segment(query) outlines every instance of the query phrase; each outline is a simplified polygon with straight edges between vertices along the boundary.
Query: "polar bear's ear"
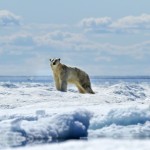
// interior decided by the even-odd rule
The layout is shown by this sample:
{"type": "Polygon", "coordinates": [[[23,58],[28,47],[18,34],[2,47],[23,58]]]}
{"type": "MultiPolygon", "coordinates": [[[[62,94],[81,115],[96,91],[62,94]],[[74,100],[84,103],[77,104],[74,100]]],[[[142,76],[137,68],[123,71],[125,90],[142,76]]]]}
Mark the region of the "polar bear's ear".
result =
{"type": "Polygon", "coordinates": [[[51,63],[52,61],[52,59],[48,59],[50,60],[51,63]]]}
{"type": "Polygon", "coordinates": [[[59,57],[58,61],[59,59],[59,63],[61,59],[59,57]]]}

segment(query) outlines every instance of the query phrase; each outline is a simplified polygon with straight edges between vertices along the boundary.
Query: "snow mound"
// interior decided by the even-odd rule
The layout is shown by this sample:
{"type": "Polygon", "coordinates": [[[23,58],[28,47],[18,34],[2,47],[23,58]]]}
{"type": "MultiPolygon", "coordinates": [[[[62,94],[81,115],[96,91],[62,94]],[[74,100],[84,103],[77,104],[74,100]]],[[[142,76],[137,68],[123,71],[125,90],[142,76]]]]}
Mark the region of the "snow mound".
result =
{"type": "Polygon", "coordinates": [[[144,87],[141,86],[143,85],[130,83],[118,83],[120,84],[113,85],[114,90],[113,93],[119,95],[124,96],[128,98],[128,100],[132,100],[133,101],[139,99],[145,99],[146,97],[146,95],[144,87]]]}
{"type": "Polygon", "coordinates": [[[134,125],[139,123],[143,124],[147,121],[150,121],[150,110],[149,108],[145,109],[134,108],[130,107],[131,108],[121,109],[114,109],[110,110],[106,116],[100,116],[98,119],[97,117],[92,120],[90,128],[95,129],[96,129],[111,125],[112,124],[127,126],[128,125],[134,125]]]}
{"type": "Polygon", "coordinates": [[[5,88],[17,88],[19,87],[15,84],[10,82],[5,82],[7,83],[3,82],[5,83],[0,83],[0,87],[1,86],[5,88]]]}
{"type": "Polygon", "coordinates": [[[28,144],[32,144],[37,142],[40,143],[47,143],[57,141],[62,141],[70,139],[79,139],[83,137],[87,137],[88,136],[88,132],[87,131],[89,126],[89,122],[92,115],[89,111],[83,110],[76,110],[76,111],[69,113],[59,114],[52,116],[46,115],[46,113],[42,111],[38,111],[36,114],[38,115],[34,117],[25,117],[23,116],[21,117],[8,120],[5,120],[0,123],[0,127],[4,128],[2,129],[3,133],[1,131],[0,134],[4,136],[0,138],[3,142],[4,144],[4,141],[8,143],[5,145],[14,146],[20,146],[28,144]]]}
{"type": "Polygon", "coordinates": [[[113,109],[105,115],[103,116],[95,116],[91,121],[89,129],[89,137],[112,137],[121,138],[119,137],[126,138],[130,138],[128,137],[135,138],[150,138],[150,110],[149,108],[145,109],[136,108],[130,107],[131,108],[119,109],[113,109]]]}

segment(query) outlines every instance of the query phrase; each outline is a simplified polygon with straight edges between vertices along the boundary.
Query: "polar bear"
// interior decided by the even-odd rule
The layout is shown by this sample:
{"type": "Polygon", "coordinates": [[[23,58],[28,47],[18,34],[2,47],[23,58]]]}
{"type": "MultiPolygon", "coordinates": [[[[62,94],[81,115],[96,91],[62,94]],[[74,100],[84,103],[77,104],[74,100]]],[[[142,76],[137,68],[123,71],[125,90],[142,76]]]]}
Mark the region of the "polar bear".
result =
{"type": "Polygon", "coordinates": [[[50,65],[53,72],[54,79],[55,81],[56,89],[60,91],[65,91],[63,92],[67,91],[67,83],[71,83],[76,85],[80,93],[86,93],[95,94],[91,88],[90,78],[89,78],[88,74],[81,70],[75,67],[70,67],[65,65],[61,63],[60,62],[60,58],[58,59],[50,59],[50,65]]]}

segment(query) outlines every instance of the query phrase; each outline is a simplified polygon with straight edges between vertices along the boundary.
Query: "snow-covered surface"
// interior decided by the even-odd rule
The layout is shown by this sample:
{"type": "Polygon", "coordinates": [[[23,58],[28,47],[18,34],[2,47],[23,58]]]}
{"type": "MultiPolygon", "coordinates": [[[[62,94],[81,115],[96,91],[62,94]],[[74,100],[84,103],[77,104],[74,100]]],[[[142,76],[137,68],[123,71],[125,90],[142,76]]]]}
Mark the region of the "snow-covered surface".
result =
{"type": "Polygon", "coordinates": [[[62,92],[56,91],[53,82],[30,82],[32,81],[24,82],[0,82],[0,149],[22,146],[28,146],[26,147],[21,147],[18,149],[59,149],[82,149],[82,148],[89,149],[94,149],[101,147],[104,149],[134,149],[138,150],[141,147],[146,149],[150,147],[150,80],[137,82],[133,79],[127,82],[123,80],[110,80],[106,82],[102,82],[98,79],[92,80],[92,88],[97,93],[93,95],[89,94],[80,94],[74,86],[68,86],[68,92],[62,92]],[[69,140],[82,139],[77,141],[71,141],[69,140]],[[38,143],[38,147],[34,147],[37,145],[38,143]],[[54,144],[47,144],[52,143],[54,144]]]}
{"type": "Polygon", "coordinates": [[[150,148],[150,141],[148,140],[122,140],[104,139],[96,139],[98,140],[82,141],[72,141],[56,144],[46,145],[42,146],[40,145],[32,147],[29,147],[19,148],[16,150],[42,150],[40,149],[49,150],[149,150],[150,148]]]}

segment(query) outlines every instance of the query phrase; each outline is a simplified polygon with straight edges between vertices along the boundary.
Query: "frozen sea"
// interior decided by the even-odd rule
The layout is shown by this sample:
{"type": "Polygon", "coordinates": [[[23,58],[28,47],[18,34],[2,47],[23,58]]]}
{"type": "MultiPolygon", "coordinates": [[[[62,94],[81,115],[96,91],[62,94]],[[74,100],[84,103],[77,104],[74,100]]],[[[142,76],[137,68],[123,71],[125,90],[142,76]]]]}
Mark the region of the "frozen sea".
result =
{"type": "Polygon", "coordinates": [[[30,76],[14,77],[1,76],[0,79],[0,149],[34,150],[39,150],[43,149],[48,150],[59,150],[57,149],[66,150],[80,150],[78,149],[93,150],[99,149],[106,150],[149,150],[150,146],[150,77],[146,76],[124,77],[91,77],[92,89],[97,93],[93,95],[89,94],[79,94],[75,86],[69,84],[67,92],[61,92],[56,90],[54,85],[53,78],[49,76],[42,76],[38,77],[30,76]]]}

